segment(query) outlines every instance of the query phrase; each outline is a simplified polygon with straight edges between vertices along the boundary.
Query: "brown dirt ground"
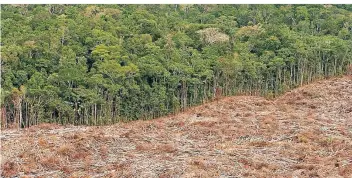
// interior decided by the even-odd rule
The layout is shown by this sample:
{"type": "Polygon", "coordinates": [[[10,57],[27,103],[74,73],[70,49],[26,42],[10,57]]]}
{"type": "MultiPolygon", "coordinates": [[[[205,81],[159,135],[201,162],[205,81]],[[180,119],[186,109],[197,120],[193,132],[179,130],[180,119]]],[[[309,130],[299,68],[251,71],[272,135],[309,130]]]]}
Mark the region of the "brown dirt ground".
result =
{"type": "Polygon", "coordinates": [[[248,96],[239,96],[229,97],[199,106],[177,115],[146,121],[136,121],[108,126],[94,127],[60,126],[48,124],[44,124],[19,131],[13,130],[3,130],[1,136],[1,168],[3,177],[146,177],[299,177],[352,177],[352,77],[344,77],[320,81],[293,90],[274,100],[268,100],[262,97],[248,96]]]}

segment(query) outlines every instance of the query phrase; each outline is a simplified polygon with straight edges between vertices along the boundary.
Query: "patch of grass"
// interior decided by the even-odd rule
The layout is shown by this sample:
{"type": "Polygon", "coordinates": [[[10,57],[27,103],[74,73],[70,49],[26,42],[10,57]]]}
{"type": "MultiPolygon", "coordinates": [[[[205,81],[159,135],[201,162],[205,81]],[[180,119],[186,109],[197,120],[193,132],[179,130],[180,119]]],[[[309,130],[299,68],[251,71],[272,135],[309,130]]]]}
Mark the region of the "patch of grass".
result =
{"type": "Polygon", "coordinates": [[[68,156],[73,152],[75,148],[71,145],[67,144],[65,144],[61,146],[57,149],[57,152],[59,155],[68,156]]]}
{"type": "Polygon", "coordinates": [[[50,169],[56,169],[60,168],[60,162],[59,158],[55,155],[50,155],[52,156],[45,157],[40,160],[40,164],[44,167],[50,169]]]}
{"type": "Polygon", "coordinates": [[[296,170],[301,169],[308,170],[312,170],[316,167],[314,165],[308,164],[296,164],[291,167],[296,170]]]}
{"type": "Polygon", "coordinates": [[[158,145],[157,150],[159,150],[161,152],[172,153],[177,151],[177,147],[176,149],[175,146],[171,144],[160,144],[162,145],[158,145]]]}
{"type": "Polygon", "coordinates": [[[78,151],[72,154],[72,158],[75,160],[80,160],[84,159],[88,156],[91,155],[90,151],[87,151],[81,150],[79,151],[78,151]]]}
{"type": "Polygon", "coordinates": [[[140,144],[136,145],[135,149],[138,151],[149,151],[153,149],[153,145],[149,143],[144,143],[146,144],[140,144]]]}
{"type": "Polygon", "coordinates": [[[206,170],[208,166],[206,160],[200,158],[196,158],[194,159],[189,163],[192,165],[204,170],[206,170]]]}
{"type": "Polygon", "coordinates": [[[48,141],[41,137],[41,138],[38,139],[38,145],[41,147],[46,148],[48,145],[48,141]]]}
{"type": "Polygon", "coordinates": [[[29,161],[28,161],[21,166],[24,173],[28,173],[27,174],[32,172],[37,169],[37,162],[36,164],[35,160],[31,160],[29,161]]]}
{"type": "Polygon", "coordinates": [[[266,147],[272,144],[270,142],[262,141],[253,141],[249,143],[250,146],[261,147],[266,147]]]}
{"type": "Polygon", "coordinates": [[[9,177],[11,177],[17,174],[17,167],[14,162],[9,161],[7,162],[3,165],[1,166],[2,172],[2,176],[9,177]]]}
{"type": "Polygon", "coordinates": [[[74,171],[73,170],[70,166],[64,166],[59,169],[64,172],[66,174],[70,174],[74,171]]]}
{"type": "Polygon", "coordinates": [[[195,122],[191,125],[195,125],[205,127],[212,127],[217,124],[217,122],[209,121],[198,121],[200,122],[195,122]]]}
{"type": "Polygon", "coordinates": [[[104,145],[103,144],[100,148],[100,154],[103,159],[107,158],[108,152],[108,147],[104,145]]]}

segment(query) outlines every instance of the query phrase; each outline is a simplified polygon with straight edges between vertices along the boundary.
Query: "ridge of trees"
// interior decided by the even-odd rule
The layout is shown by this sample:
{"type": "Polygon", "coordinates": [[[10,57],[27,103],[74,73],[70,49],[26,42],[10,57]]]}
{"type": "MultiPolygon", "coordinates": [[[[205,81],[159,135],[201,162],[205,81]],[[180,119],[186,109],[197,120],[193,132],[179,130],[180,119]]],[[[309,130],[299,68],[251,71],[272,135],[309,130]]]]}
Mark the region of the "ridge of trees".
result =
{"type": "Polygon", "coordinates": [[[293,88],[321,78],[345,74],[352,62],[352,5],[3,5],[1,9],[1,59],[2,65],[1,72],[1,126],[6,127],[14,125],[18,127],[27,127],[44,122],[81,125],[98,125],[111,124],[123,120],[150,119],[177,112],[213,99],[220,93],[224,95],[246,94],[273,97],[293,88]]]}

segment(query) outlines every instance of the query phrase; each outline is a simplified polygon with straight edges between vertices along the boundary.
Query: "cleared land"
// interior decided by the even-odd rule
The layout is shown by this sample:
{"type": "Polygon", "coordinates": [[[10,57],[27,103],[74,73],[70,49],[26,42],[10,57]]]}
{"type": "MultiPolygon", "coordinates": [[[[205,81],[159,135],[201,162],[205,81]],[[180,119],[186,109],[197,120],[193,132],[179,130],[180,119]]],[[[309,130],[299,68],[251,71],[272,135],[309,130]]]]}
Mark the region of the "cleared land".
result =
{"type": "Polygon", "coordinates": [[[247,96],[241,96],[229,97],[190,109],[186,112],[173,116],[147,121],[137,121],[109,126],[91,127],[60,126],[47,124],[29,128],[21,131],[7,130],[3,131],[1,137],[1,156],[2,176],[7,177],[25,175],[29,177],[132,177],[296,177],[352,177],[352,77],[346,77],[324,80],[296,89],[274,100],[267,100],[261,97],[247,96]]]}

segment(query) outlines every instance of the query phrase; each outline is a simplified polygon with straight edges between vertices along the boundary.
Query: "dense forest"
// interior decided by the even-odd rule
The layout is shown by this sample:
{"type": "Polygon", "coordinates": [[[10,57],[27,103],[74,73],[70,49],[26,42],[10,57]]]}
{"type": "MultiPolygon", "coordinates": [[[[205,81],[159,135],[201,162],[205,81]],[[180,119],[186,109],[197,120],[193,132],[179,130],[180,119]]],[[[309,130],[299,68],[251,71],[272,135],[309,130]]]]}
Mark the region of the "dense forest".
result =
{"type": "Polygon", "coordinates": [[[288,90],[321,78],[345,74],[352,61],[352,5],[1,5],[1,119],[3,127],[26,127],[44,122],[81,125],[103,125],[129,120],[154,118],[184,110],[188,107],[201,104],[221,96],[244,94],[274,97],[288,90]]]}

